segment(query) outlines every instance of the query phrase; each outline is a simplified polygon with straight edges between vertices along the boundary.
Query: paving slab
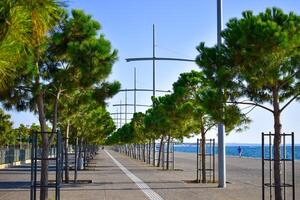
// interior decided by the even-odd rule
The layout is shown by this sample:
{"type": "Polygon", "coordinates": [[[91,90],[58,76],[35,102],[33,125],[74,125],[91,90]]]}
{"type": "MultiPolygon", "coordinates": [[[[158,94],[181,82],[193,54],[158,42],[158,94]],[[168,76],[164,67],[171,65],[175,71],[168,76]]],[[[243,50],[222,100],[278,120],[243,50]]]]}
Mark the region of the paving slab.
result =
{"type": "MultiPolygon", "coordinates": [[[[219,189],[216,184],[205,184],[191,183],[196,177],[196,155],[189,153],[175,153],[175,170],[166,171],[149,165],[141,161],[136,160],[108,149],[107,151],[100,150],[95,158],[91,162],[87,170],[82,170],[78,172],[78,180],[92,180],[92,183],[86,184],[63,184],[61,191],[61,199],[66,200],[85,200],[89,199],[110,200],[139,200],[148,199],[183,200],[187,199],[192,200],[225,200],[252,200],[261,199],[261,161],[257,159],[227,157],[227,189],[219,189]]],[[[30,165],[27,164],[0,170],[0,200],[9,200],[13,199],[28,200],[30,194],[29,190],[30,186],[30,165]]],[[[296,197],[300,197],[299,191],[300,171],[300,162],[296,161],[296,197]]],[[[54,199],[54,190],[49,190],[49,199],[54,199]]],[[[49,172],[49,179],[54,179],[54,170],[49,172]]],[[[70,179],[73,179],[73,171],[70,171],[70,179]]]]}

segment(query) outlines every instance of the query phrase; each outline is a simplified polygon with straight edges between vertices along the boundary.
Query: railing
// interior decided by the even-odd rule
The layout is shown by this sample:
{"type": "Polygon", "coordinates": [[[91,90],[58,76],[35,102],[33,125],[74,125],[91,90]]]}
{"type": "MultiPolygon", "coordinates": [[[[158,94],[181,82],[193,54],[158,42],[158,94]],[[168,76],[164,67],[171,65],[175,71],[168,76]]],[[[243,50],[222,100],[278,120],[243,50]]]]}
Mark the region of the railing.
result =
{"type": "Polygon", "coordinates": [[[4,147],[0,148],[0,164],[10,164],[16,162],[23,162],[27,160],[30,160],[31,150],[29,147],[15,148],[17,147],[4,147]]]}
{"type": "MultiPolygon", "coordinates": [[[[280,162],[280,174],[281,182],[280,189],[282,193],[282,200],[289,200],[287,199],[296,200],[295,187],[295,151],[294,136],[293,132],[290,134],[285,134],[287,133],[280,134],[281,143],[280,144],[280,153],[278,162],[280,162]]],[[[262,133],[262,200],[268,199],[270,200],[275,199],[275,184],[273,179],[275,175],[274,172],[274,162],[276,161],[274,157],[275,153],[274,139],[275,135],[274,133],[262,133]]]]}
{"type": "MultiPolygon", "coordinates": [[[[29,145],[25,145],[22,147],[15,147],[17,146],[9,147],[0,147],[0,165],[3,164],[11,164],[15,162],[24,162],[31,159],[31,147],[27,146],[29,145]]],[[[49,151],[49,157],[53,157],[56,153],[56,149],[54,148],[50,148],[49,151]]],[[[41,152],[41,150],[38,150],[38,152],[41,152]]]]}

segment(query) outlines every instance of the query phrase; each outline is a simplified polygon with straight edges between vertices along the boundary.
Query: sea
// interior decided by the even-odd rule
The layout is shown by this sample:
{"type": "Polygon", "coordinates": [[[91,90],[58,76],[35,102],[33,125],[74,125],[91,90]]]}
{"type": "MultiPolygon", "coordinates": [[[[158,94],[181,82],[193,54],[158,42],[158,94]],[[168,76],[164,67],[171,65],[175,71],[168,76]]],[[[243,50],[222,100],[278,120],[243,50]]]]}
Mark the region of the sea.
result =
{"type": "MultiPolygon", "coordinates": [[[[250,158],[254,158],[261,159],[262,157],[262,149],[261,145],[255,144],[228,144],[230,145],[226,145],[226,155],[229,156],[239,156],[238,149],[239,145],[242,150],[242,157],[250,158]]],[[[184,143],[186,144],[175,144],[174,147],[175,152],[179,152],[194,153],[196,154],[197,150],[197,145],[195,144],[190,144],[184,143]]],[[[292,155],[292,149],[290,145],[286,145],[286,152],[285,154],[287,159],[291,159],[292,155]]],[[[295,160],[300,160],[300,144],[296,144],[298,145],[295,145],[295,160]]],[[[269,153],[269,146],[265,146],[265,158],[269,158],[270,154],[269,153]]],[[[210,153],[214,150],[208,146],[206,146],[207,153],[210,153]]],[[[218,151],[217,144],[215,148],[216,155],[218,151]]],[[[283,151],[281,151],[281,155],[284,156],[283,151]]]]}

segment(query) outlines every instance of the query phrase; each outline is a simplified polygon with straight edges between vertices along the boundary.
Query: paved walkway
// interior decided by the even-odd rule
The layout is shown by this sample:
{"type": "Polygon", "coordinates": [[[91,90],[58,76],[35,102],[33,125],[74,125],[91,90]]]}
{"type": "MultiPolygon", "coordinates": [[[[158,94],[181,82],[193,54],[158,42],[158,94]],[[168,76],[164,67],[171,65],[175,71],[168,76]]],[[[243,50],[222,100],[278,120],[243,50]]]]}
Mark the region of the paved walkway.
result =
{"type": "MultiPolygon", "coordinates": [[[[164,171],[160,169],[152,167],[140,161],[134,160],[125,156],[110,150],[101,151],[92,162],[88,170],[79,171],[78,180],[92,180],[94,183],[86,184],[64,184],[61,193],[61,199],[66,200],[85,200],[89,199],[96,200],[141,200],[145,199],[158,200],[164,199],[167,200],[183,200],[187,199],[192,200],[196,199],[205,200],[241,200],[252,200],[261,199],[261,191],[260,160],[232,158],[227,159],[228,179],[227,189],[219,189],[216,184],[203,184],[187,183],[195,179],[195,165],[196,167],[195,155],[191,154],[176,153],[176,170],[172,171],[164,171]]],[[[0,200],[10,200],[15,199],[22,200],[29,199],[30,173],[29,165],[0,170],[0,200]]],[[[299,168],[299,161],[296,164],[296,180],[299,180],[300,175],[299,168]]],[[[49,194],[49,199],[54,199],[54,194],[51,190],[49,194]]],[[[53,178],[53,172],[50,172],[50,179],[53,178]]],[[[296,195],[299,197],[299,190],[296,195]]],[[[70,171],[71,175],[74,171],[70,171]]]]}

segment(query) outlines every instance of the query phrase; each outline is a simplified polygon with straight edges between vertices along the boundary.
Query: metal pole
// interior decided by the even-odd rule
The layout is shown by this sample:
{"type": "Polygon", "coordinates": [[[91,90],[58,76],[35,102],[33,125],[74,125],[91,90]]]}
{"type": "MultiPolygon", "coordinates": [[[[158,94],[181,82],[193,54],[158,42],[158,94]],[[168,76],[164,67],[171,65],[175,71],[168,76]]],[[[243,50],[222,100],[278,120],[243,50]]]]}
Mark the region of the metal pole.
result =
{"type": "MultiPolygon", "coordinates": [[[[155,89],[156,91],[155,82],[155,26],[153,23],[153,98],[155,98],[155,89]]],[[[155,137],[153,140],[153,166],[155,166],[155,137]]]]}
{"type": "Polygon", "coordinates": [[[270,180],[269,184],[270,184],[269,190],[269,194],[270,200],[272,199],[272,135],[270,131],[269,134],[269,182],[270,180]]]}
{"type": "Polygon", "coordinates": [[[218,126],[218,164],[219,186],[217,187],[224,188],[226,187],[226,167],[225,162],[226,164],[225,155],[225,142],[224,125],[221,123],[219,123],[218,126]]]}
{"type": "MultiPolygon", "coordinates": [[[[219,183],[218,187],[223,188],[227,187],[226,186],[226,161],[225,142],[225,136],[224,125],[223,123],[219,123],[218,126],[218,167],[219,183]]],[[[217,0],[217,40],[218,48],[220,48],[222,42],[221,35],[223,19],[222,12],[222,0],[217,0]]]]}
{"type": "Polygon", "coordinates": [[[35,150],[35,142],[34,137],[35,139],[35,134],[36,133],[32,132],[31,147],[31,185],[30,198],[31,200],[35,200],[34,193],[34,187],[35,187],[34,183],[35,185],[34,180],[35,180],[34,175],[34,158],[35,152],[34,154],[35,150]]]}
{"type": "Polygon", "coordinates": [[[59,129],[58,131],[60,135],[60,152],[61,150],[60,155],[60,182],[61,184],[64,180],[63,174],[64,166],[63,167],[64,159],[64,144],[62,139],[62,135],[59,129]]]}
{"type": "Polygon", "coordinates": [[[264,139],[264,135],[263,131],[261,135],[262,139],[262,162],[261,160],[262,166],[262,200],[265,200],[265,192],[264,188],[265,188],[264,178],[265,174],[264,175],[265,166],[264,168],[265,164],[265,157],[264,159],[265,154],[264,149],[265,151],[264,146],[265,148],[264,139]]]}
{"type": "Polygon", "coordinates": [[[65,143],[65,183],[68,183],[69,181],[69,159],[68,161],[69,157],[69,132],[70,126],[70,122],[68,119],[67,126],[66,134],[65,143]]]}
{"type": "MultiPolygon", "coordinates": [[[[38,171],[37,165],[37,161],[38,143],[37,145],[38,141],[37,139],[38,137],[38,132],[35,132],[34,143],[34,147],[35,145],[34,150],[35,148],[34,155],[34,195],[33,193],[34,200],[36,200],[36,196],[37,184],[37,169],[38,171]]],[[[42,132],[41,134],[43,134],[42,132]]]]}
{"type": "Polygon", "coordinates": [[[136,68],[134,68],[134,113],[136,113],[136,68]]]}
{"type": "Polygon", "coordinates": [[[76,134],[75,145],[75,161],[74,166],[75,164],[74,175],[74,183],[77,183],[77,177],[78,163],[78,158],[77,160],[78,154],[78,137],[76,134]]]}
{"type": "Polygon", "coordinates": [[[60,137],[59,132],[56,132],[57,141],[56,148],[56,174],[55,191],[55,199],[58,200],[59,200],[59,194],[60,172],[60,163],[61,165],[60,160],[61,162],[60,157],[61,151],[60,147],[61,149],[60,137]]]}
{"type": "Polygon", "coordinates": [[[283,186],[284,194],[284,200],[286,200],[286,186],[285,188],[286,184],[286,143],[285,138],[286,140],[286,134],[284,133],[282,134],[283,140],[283,174],[284,184],[283,182],[284,188],[283,186]]]}
{"type": "Polygon", "coordinates": [[[197,162],[196,167],[197,167],[197,171],[196,178],[197,182],[199,182],[199,139],[197,139],[197,146],[196,147],[197,151],[196,149],[197,153],[196,151],[197,155],[196,153],[197,157],[196,162],[197,162]]]}
{"type": "Polygon", "coordinates": [[[217,182],[215,180],[215,139],[213,139],[213,153],[212,151],[213,155],[213,183],[217,182]]]}
{"type": "Polygon", "coordinates": [[[222,43],[221,33],[223,26],[223,20],[222,5],[222,0],[217,0],[217,41],[218,49],[221,45],[222,43]]]}
{"type": "Polygon", "coordinates": [[[120,129],[122,126],[122,105],[121,107],[122,101],[120,101],[120,129]]]}
{"type": "Polygon", "coordinates": [[[291,199],[295,200],[295,195],[296,197],[295,190],[295,150],[294,137],[294,133],[293,131],[291,135],[292,139],[292,186],[293,184],[292,189],[292,196],[293,198],[291,199]]]}
{"type": "Polygon", "coordinates": [[[155,83],[156,78],[155,75],[155,67],[156,69],[155,63],[156,65],[155,60],[155,26],[153,23],[153,97],[155,97],[155,88],[156,90],[155,83]]]}
{"type": "Polygon", "coordinates": [[[119,124],[119,111],[117,107],[117,112],[116,125],[118,128],[119,124]]]}
{"type": "Polygon", "coordinates": [[[125,92],[125,125],[127,122],[127,89],[125,92]]]}

